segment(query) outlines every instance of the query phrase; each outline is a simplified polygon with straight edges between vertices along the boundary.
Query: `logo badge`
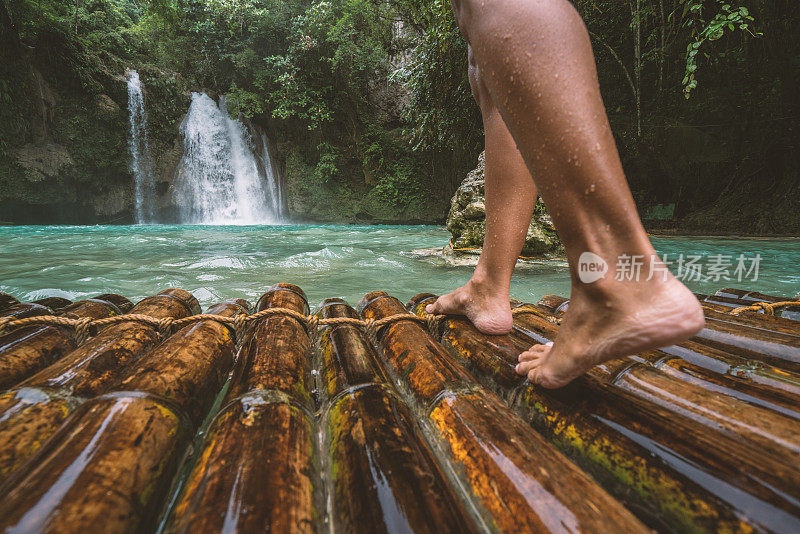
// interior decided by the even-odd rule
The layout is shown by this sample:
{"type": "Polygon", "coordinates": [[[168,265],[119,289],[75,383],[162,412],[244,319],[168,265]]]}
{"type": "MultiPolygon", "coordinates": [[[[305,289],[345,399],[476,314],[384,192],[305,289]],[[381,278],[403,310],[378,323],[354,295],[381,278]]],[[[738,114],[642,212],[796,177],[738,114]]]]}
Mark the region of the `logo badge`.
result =
{"type": "Polygon", "coordinates": [[[587,251],[581,254],[578,261],[578,276],[581,282],[588,284],[595,282],[605,277],[608,270],[608,264],[603,258],[596,254],[587,251]]]}

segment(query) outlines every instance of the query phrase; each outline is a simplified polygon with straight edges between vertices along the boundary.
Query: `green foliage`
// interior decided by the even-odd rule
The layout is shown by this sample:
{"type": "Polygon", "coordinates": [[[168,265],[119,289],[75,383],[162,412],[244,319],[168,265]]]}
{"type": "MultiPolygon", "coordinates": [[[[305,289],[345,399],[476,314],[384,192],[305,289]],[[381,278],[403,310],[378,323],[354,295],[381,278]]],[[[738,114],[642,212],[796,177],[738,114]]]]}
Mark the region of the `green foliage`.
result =
{"type": "Polygon", "coordinates": [[[409,62],[394,71],[393,78],[407,85],[411,93],[411,105],[406,108],[406,116],[415,148],[425,150],[453,150],[466,145],[474,145],[482,133],[479,110],[473,100],[467,76],[467,44],[459,32],[448,0],[403,0],[404,15],[409,21],[410,27],[419,30],[410,33],[410,40],[413,47],[409,62]]]}
{"type": "MultiPolygon", "coordinates": [[[[684,0],[684,14],[689,14],[685,24],[691,29],[693,41],[689,43],[686,49],[686,64],[685,75],[682,81],[684,96],[688,99],[698,84],[696,76],[698,65],[697,59],[701,52],[701,47],[704,43],[719,40],[728,32],[744,31],[753,37],[761,37],[762,33],[754,33],[750,28],[755,19],[751,16],[747,7],[743,6],[733,7],[724,0],[715,0],[718,10],[714,16],[707,21],[703,16],[703,12],[710,9],[705,5],[713,3],[702,0],[684,0]]],[[[703,54],[707,60],[712,60],[711,53],[705,52],[703,54]]]]}
{"type": "Polygon", "coordinates": [[[427,191],[424,185],[418,178],[415,167],[412,161],[399,161],[394,164],[394,172],[388,174],[379,182],[375,188],[376,193],[385,201],[396,209],[401,211],[407,209],[410,205],[424,197],[427,191]]]}
{"type": "MultiPolygon", "coordinates": [[[[49,135],[69,148],[77,166],[68,180],[103,183],[126,179],[124,68],[137,68],[144,82],[153,143],[161,149],[172,146],[191,89],[226,96],[230,114],[246,116],[269,130],[278,146],[278,160],[292,159],[291,186],[307,211],[324,218],[340,213],[347,221],[369,216],[389,221],[388,209],[404,214],[425,212],[424,206],[445,204],[484,143],[479,111],[472,99],[467,78],[467,47],[453,19],[449,0],[45,0],[8,1],[23,51],[0,48],[0,167],[5,190],[32,196],[36,187],[13,181],[21,171],[12,156],[18,147],[41,140],[40,80],[53,89],[59,102],[48,118],[49,135]],[[97,104],[111,99],[120,111],[99,113],[97,104]]],[[[751,176],[775,176],[774,192],[796,179],[797,138],[792,119],[800,114],[795,93],[800,83],[800,17],[795,0],[573,0],[591,32],[603,94],[623,160],[638,198],[647,203],[677,203],[679,214],[709,206],[738,188],[754,187],[751,176]]]]}
{"type": "Polygon", "coordinates": [[[392,27],[382,15],[389,9],[365,0],[331,1],[315,2],[301,14],[293,18],[287,41],[289,45],[285,53],[265,57],[266,70],[256,82],[264,91],[268,106],[272,108],[274,117],[299,119],[310,131],[338,119],[353,122],[371,112],[370,94],[372,84],[385,78],[387,66],[387,50],[392,38],[392,27]]]}
{"type": "Polygon", "coordinates": [[[327,142],[318,144],[317,149],[321,154],[314,171],[318,178],[325,183],[335,180],[340,174],[339,166],[340,154],[336,148],[327,142]]]}

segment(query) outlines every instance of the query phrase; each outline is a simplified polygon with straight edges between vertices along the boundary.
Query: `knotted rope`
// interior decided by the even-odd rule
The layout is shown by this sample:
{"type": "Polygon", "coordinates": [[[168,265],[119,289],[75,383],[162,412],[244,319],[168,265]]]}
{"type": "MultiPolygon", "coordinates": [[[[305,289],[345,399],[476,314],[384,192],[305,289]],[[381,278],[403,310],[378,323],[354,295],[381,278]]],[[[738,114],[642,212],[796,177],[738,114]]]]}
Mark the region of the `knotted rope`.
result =
{"type": "Polygon", "coordinates": [[[765,315],[771,316],[775,316],[775,309],[791,305],[800,305],[800,300],[793,301],[783,301],[771,303],[765,302],[756,302],[751,305],[738,307],[729,312],[732,315],[738,315],[746,311],[758,311],[763,310],[765,315]]]}

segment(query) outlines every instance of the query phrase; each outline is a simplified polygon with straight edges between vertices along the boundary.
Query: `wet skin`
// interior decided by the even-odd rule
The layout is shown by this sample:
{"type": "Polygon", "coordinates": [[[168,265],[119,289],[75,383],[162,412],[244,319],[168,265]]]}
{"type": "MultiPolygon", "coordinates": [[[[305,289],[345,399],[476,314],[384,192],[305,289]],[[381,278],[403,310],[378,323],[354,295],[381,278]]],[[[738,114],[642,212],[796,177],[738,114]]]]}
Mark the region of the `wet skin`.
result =
{"type": "Polygon", "coordinates": [[[522,246],[538,189],[565,246],[572,281],[571,304],[564,317],[559,335],[552,346],[536,345],[521,355],[517,371],[545,387],[561,387],[598,363],[682,341],[702,329],[704,322],[700,303],[659,261],[640,222],[618,155],[599,90],[594,59],[588,34],[580,17],[567,0],[451,0],[458,24],[470,46],[470,84],[481,109],[486,133],[486,193],[487,227],[484,249],[474,275],[467,284],[427,307],[429,313],[465,314],[484,333],[497,334],[509,332],[512,320],[508,301],[510,277],[522,246]],[[584,284],[578,276],[578,257],[586,251],[600,256],[610,268],[604,278],[584,284]],[[616,280],[615,268],[621,255],[641,257],[641,278],[616,280]]]}

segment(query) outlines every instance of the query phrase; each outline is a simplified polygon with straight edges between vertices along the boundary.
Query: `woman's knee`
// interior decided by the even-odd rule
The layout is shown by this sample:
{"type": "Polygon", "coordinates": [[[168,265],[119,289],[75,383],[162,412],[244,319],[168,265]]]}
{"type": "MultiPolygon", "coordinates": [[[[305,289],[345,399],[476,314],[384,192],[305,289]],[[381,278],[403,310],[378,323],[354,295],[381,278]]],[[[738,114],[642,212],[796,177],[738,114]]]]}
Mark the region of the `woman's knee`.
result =
{"type": "Polygon", "coordinates": [[[488,106],[493,105],[487,88],[483,80],[482,74],[480,69],[475,61],[472,51],[472,47],[468,47],[468,77],[472,94],[474,99],[481,109],[483,110],[488,106]]]}

